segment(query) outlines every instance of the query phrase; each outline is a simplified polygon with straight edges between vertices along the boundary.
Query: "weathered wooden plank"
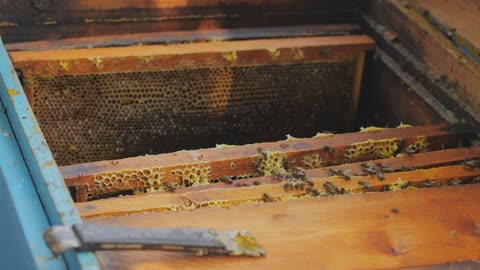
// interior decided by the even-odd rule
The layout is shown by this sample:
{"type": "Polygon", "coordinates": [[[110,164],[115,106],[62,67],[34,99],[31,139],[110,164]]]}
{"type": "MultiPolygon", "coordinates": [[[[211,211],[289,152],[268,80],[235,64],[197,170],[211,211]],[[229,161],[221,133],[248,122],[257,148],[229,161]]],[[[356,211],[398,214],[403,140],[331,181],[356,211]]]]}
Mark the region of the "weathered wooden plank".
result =
{"type": "Polygon", "coordinates": [[[256,65],[260,64],[303,63],[307,62],[353,60],[359,52],[372,49],[375,44],[372,39],[364,35],[353,35],[351,36],[317,37],[282,39],[268,39],[211,43],[162,45],[154,45],[141,47],[135,46],[127,47],[40,51],[17,51],[10,54],[15,67],[23,71],[24,76],[41,75],[46,76],[76,74],[97,74],[111,72],[121,72],[159,70],[160,65],[163,69],[182,69],[207,67],[256,65]]]}
{"type": "Polygon", "coordinates": [[[92,198],[98,195],[140,188],[159,188],[162,183],[169,183],[187,185],[207,183],[224,176],[235,176],[235,178],[245,178],[260,175],[270,175],[284,166],[284,158],[290,166],[300,166],[309,169],[346,162],[360,161],[369,159],[390,157],[412,144],[417,144],[420,151],[455,147],[462,136],[453,132],[443,131],[445,125],[406,128],[386,129],[374,132],[351,133],[275,142],[187,151],[150,156],[144,156],[119,160],[95,162],[61,167],[61,171],[68,186],[77,188],[77,201],[84,201],[88,198],[92,198]],[[258,151],[259,147],[266,150],[269,154],[266,160],[258,151]],[[325,146],[332,147],[330,151],[325,150],[325,146]],[[255,167],[254,164],[263,164],[255,167]]]}
{"type": "Polygon", "coordinates": [[[449,97],[457,102],[478,121],[480,118],[480,95],[477,90],[480,86],[480,68],[475,62],[464,56],[462,52],[441,33],[407,5],[399,1],[382,1],[372,0],[370,4],[370,12],[382,25],[387,27],[395,32],[394,37],[406,47],[412,55],[424,64],[425,71],[431,79],[439,81],[444,85],[449,97]]]}
{"type": "Polygon", "coordinates": [[[480,252],[480,196],[480,185],[467,185],[456,187],[414,190],[388,193],[375,193],[321,198],[308,200],[238,206],[229,208],[203,209],[169,213],[155,213],[116,217],[107,217],[87,220],[95,223],[153,228],[168,227],[184,228],[205,227],[221,230],[245,229],[250,231],[267,251],[267,256],[263,258],[198,257],[187,254],[152,251],[97,252],[97,255],[108,269],[225,269],[291,269],[293,265],[299,269],[393,269],[450,263],[477,259],[480,252]]]}
{"type": "Polygon", "coordinates": [[[17,43],[10,43],[5,46],[9,52],[18,51],[33,51],[59,49],[73,49],[103,47],[112,47],[138,45],[181,43],[194,42],[214,42],[230,40],[241,40],[271,38],[283,38],[296,37],[315,36],[346,35],[360,32],[360,26],[356,24],[322,24],[318,25],[304,25],[294,26],[272,27],[239,28],[235,29],[216,29],[181,31],[171,31],[133,34],[115,35],[111,35],[53,40],[47,40],[17,43]]]}
{"type": "MultiPolygon", "coordinates": [[[[354,193],[399,190],[410,188],[427,188],[450,184],[459,185],[463,183],[479,182],[480,169],[465,170],[464,165],[455,165],[428,169],[401,172],[385,173],[383,182],[373,176],[349,176],[350,180],[337,176],[310,178],[313,182],[312,189],[316,189],[320,192],[315,195],[305,189],[310,186],[306,183],[303,188],[286,189],[285,185],[289,182],[279,180],[271,184],[264,184],[233,188],[221,189],[221,188],[187,192],[182,194],[162,193],[155,193],[130,197],[121,197],[76,204],[82,218],[88,218],[102,216],[115,216],[135,213],[192,210],[201,208],[228,207],[245,204],[260,203],[265,200],[264,194],[268,194],[268,198],[275,202],[302,199],[309,199],[316,196],[329,196],[354,193]],[[459,179],[453,184],[452,179],[459,179]]],[[[292,183],[302,183],[302,181],[296,181],[292,183]]]]}

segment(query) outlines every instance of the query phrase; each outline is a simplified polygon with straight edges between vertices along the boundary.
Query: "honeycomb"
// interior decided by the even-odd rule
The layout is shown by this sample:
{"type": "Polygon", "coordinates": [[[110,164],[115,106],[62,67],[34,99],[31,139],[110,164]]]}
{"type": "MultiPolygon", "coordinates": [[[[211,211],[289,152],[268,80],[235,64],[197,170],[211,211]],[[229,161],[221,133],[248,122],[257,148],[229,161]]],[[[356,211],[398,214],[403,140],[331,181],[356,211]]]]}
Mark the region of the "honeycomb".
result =
{"type": "Polygon", "coordinates": [[[312,169],[316,168],[323,167],[323,160],[319,154],[313,154],[315,155],[304,156],[301,161],[305,168],[308,169],[312,169]]]}
{"type": "MultiPolygon", "coordinates": [[[[419,136],[412,144],[408,145],[404,145],[405,148],[409,147],[417,153],[421,152],[425,152],[428,151],[429,147],[429,144],[427,140],[426,136],[419,136]]],[[[405,155],[404,153],[400,153],[396,155],[396,157],[400,157],[405,155]]]]}
{"type": "Polygon", "coordinates": [[[93,183],[96,190],[96,195],[99,195],[117,192],[118,191],[125,190],[130,184],[134,183],[137,188],[145,188],[146,190],[151,192],[156,191],[163,191],[164,189],[161,181],[163,177],[163,174],[158,167],[152,167],[139,170],[123,170],[119,172],[112,172],[97,174],[93,176],[93,183]]]}
{"type": "Polygon", "coordinates": [[[393,156],[398,149],[400,144],[401,140],[397,138],[388,139],[376,140],[370,139],[366,141],[362,142],[353,143],[350,147],[345,150],[345,156],[349,161],[353,160],[359,156],[364,155],[371,154],[369,155],[374,155],[381,158],[389,158],[393,156]]]}
{"type": "Polygon", "coordinates": [[[267,159],[259,152],[257,159],[254,161],[256,169],[259,173],[261,175],[265,176],[269,176],[273,175],[277,173],[282,174],[286,174],[287,172],[285,169],[284,161],[286,158],[281,152],[273,151],[265,151],[267,155],[267,159]]]}
{"type": "MultiPolygon", "coordinates": [[[[33,96],[32,108],[58,164],[65,165],[103,160],[112,160],[140,155],[173,152],[182,149],[214,148],[216,144],[239,145],[264,141],[282,140],[282,134],[291,134],[296,137],[312,137],[321,125],[323,129],[342,131],[345,123],[350,117],[351,92],[355,69],[355,61],[324,62],[246,66],[160,70],[136,72],[109,73],[104,68],[100,74],[66,75],[45,76],[41,75],[25,76],[25,87],[33,96]]],[[[91,58],[92,65],[101,68],[103,64],[101,59],[91,58]]],[[[233,54],[226,52],[225,57],[233,59],[233,54]]],[[[152,65],[146,57],[143,64],[152,65]]],[[[72,72],[73,66],[62,66],[72,72]]]]}
{"type": "Polygon", "coordinates": [[[188,165],[180,169],[171,170],[171,174],[178,177],[178,187],[185,187],[201,185],[210,183],[209,178],[211,171],[211,166],[202,163],[198,164],[188,165]]]}

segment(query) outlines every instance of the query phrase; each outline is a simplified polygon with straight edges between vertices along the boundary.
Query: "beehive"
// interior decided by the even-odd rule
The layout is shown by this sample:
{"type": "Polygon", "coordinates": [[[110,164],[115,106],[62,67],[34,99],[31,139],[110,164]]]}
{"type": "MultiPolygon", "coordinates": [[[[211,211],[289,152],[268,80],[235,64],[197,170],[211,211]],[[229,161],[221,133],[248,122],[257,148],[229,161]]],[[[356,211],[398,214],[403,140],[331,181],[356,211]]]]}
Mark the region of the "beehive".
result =
{"type": "Polygon", "coordinates": [[[216,43],[186,44],[99,49],[87,49],[35,52],[13,52],[12,57],[16,66],[23,74],[26,89],[33,109],[58,164],[62,165],[103,160],[213,146],[217,144],[242,144],[263,141],[278,140],[288,133],[298,137],[314,136],[320,128],[339,131],[344,130],[354,115],[358,94],[354,89],[358,89],[364,51],[372,46],[372,42],[367,36],[345,36],[239,41],[216,43]]]}

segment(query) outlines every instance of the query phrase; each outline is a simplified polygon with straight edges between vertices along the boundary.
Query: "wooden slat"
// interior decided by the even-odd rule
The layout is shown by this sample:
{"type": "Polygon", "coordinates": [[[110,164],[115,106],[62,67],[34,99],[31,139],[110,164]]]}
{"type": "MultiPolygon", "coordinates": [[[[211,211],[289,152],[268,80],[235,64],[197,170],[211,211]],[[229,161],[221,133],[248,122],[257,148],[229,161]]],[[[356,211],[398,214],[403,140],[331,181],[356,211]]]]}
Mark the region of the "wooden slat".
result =
{"type": "Polygon", "coordinates": [[[157,228],[166,227],[186,228],[205,227],[221,230],[247,229],[251,232],[268,253],[265,258],[219,257],[198,257],[186,254],[152,251],[96,252],[107,269],[197,269],[290,269],[294,267],[298,269],[395,269],[440,264],[477,259],[480,253],[480,196],[480,184],[432,189],[410,190],[400,192],[363,194],[264,204],[239,206],[228,208],[204,209],[170,213],[158,213],[91,219],[87,222],[125,226],[157,228]]]}
{"type": "Polygon", "coordinates": [[[140,47],[136,46],[112,48],[102,48],[67,50],[33,51],[24,51],[12,52],[10,55],[15,67],[21,70],[25,76],[40,75],[48,76],[74,74],[85,74],[115,72],[142,71],[164,69],[176,69],[227,66],[238,66],[263,64],[300,63],[318,61],[338,61],[350,59],[354,59],[358,52],[373,49],[374,41],[365,35],[355,35],[351,36],[317,37],[282,39],[269,39],[196,44],[156,45],[140,47]]]}
{"type": "MultiPolygon", "coordinates": [[[[276,183],[244,187],[221,189],[209,189],[178,194],[164,193],[155,193],[144,195],[106,199],[76,204],[82,218],[89,218],[99,216],[113,216],[144,212],[188,210],[215,207],[229,207],[242,204],[261,203],[265,193],[269,195],[273,200],[278,201],[305,199],[312,198],[303,190],[291,190],[285,191],[283,181],[276,181],[276,183]]],[[[433,181],[441,185],[447,185],[452,179],[457,178],[467,183],[480,176],[480,169],[474,170],[466,170],[463,165],[450,166],[428,169],[385,174],[383,182],[372,176],[351,176],[349,182],[338,176],[311,178],[314,183],[314,188],[319,190],[322,196],[337,195],[326,191],[323,185],[328,181],[340,189],[344,188],[347,193],[356,193],[369,191],[380,191],[387,185],[390,190],[399,190],[412,187],[420,187],[425,180],[433,181]],[[369,183],[371,190],[367,189],[358,183],[361,181],[369,183]]]]}
{"type": "Polygon", "coordinates": [[[227,29],[198,30],[186,31],[172,31],[148,33],[117,35],[109,35],[94,37],[73,38],[67,39],[51,40],[17,43],[12,43],[5,45],[6,49],[10,52],[17,51],[33,51],[59,49],[73,49],[103,47],[129,46],[134,45],[163,44],[193,42],[215,42],[229,40],[240,40],[270,38],[283,38],[313,36],[346,35],[360,32],[360,26],[355,24],[323,24],[321,25],[302,25],[298,26],[266,27],[227,29]]]}
{"type": "MultiPolygon", "coordinates": [[[[423,153],[395,158],[373,160],[369,160],[368,163],[373,164],[379,163],[395,171],[401,171],[402,167],[414,169],[423,169],[456,164],[463,163],[467,159],[480,159],[480,146],[476,146],[471,148],[457,148],[423,153]]],[[[273,176],[262,176],[245,179],[235,180],[232,185],[220,182],[206,185],[195,186],[177,189],[174,193],[181,194],[196,191],[218,188],[235,188],[235,184],[244,184],[251,185],[255,182],[266,184],[278,183],[278,179],[273,176]]],[[[322,178],[331,176],[330,169],[345,171],[346,175],[363,174],[362,167],[363,162],[357,162],[355,163],[350,163],[307,170],[305,170],[307,178],[322,178]]]]}
{"type": "Polygon", "coordinates": [[[182,180],[174,172],[200,166],[208,170],[208,180],[217,179],[223,176],[254,176],[259,174],[252,164],[258,157],[258,146],[272,152],[276,152],[287,159],[290,166],[300,166],[309,169],[312,164],[305,163],[308,158],[317,160],[317,167],[341,163],[365,160],[382,157],[374,154],[369,153],[357,156],[352,159],[347,159],[345,154],[353,148],[352,144],[372,140],[389,140],[394,139],[398,142],[403,141],[402,146],[406,147],[413,143],[426,138],[429,150],[444,148],[455,147],[461,135],[442,130],[446,125],[407,128],[387,129],[375,132],[367,132],[340,134],[332,136],[265,143],[209,149],[203,149],[192,151],[184,151],[168,154],[138,157],[112,161],[104,161],[60,167],[62,173],[68,186],[77,187],[77,202],[86,200],[85,191],[96,195],[143,187],[147,183],[128,178],[115,185],[117,179],[113,180],[113,186],[104,192],[98,191],[98,184],[94,185],[94,179],[110,178],[114,177],[122,179],[126,176],[136,174],[138,179],[145,176],[149,180],[158,180],[162,182],[177,183],[182,180]],[[330,153],[324,150],[325,145],[334,148],[336,153],[330,153]],[[156,179],[152,179],[154,169],[158,175],[156,179]]]}

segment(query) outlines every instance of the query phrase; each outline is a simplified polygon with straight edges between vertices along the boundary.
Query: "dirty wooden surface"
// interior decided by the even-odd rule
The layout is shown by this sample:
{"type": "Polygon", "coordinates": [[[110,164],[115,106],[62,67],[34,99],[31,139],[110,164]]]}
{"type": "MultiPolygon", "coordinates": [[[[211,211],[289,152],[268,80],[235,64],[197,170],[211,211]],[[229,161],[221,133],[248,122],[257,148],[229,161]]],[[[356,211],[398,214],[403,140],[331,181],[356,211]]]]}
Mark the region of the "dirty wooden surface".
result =
{"type": "MultiPolygon", "coordinates": [[[[109,173],[120,173],[126,170],[133,170],[142,172],[140,178],[145,172],[150,174],[154,167],[158,167],[160,172],[163,173],[162,182],[177,183],[180,179],[172,172],[190,165],[200,164],[210,167],[209,179],[217,179],[223,176],[259,175],[252,163],[258,158],[258,148],[260,147],[268,151],[280,153],[286,157],[290,166],[300,166],[305,167],[304,160],[308,158],[316,157],[323,166],[346,162],[345,153],[353,143],[375,140],[392,139],[402,140],[405,148],[424,136],[429,145],[429,150],[453,147],[457,145],[460,135],[440,130],[446,125],[438,125],[436,126],[428,126],[407,128],[389,129],[373,132],[365,132],[341,134],[332,136],[265,143],[188,151],[181,151],[176,153],[145,156],[109,161],[104,161],[66,166],[60,168],[67,185],[77,189],[77,201],[85,201],[85,186],[93,195],[97,191],[93,181],[97,176],[109,173]],[[335,149],[335,153],[330,153],[324,149],[325,145],[335,149]]],[[[132,189],[140,187],[138,181],[130,181],[121,186],[115,187],[115,191],[132,189]]],[[[361,161],[379,157],[369,154],[361,155],[350,161],[361,161]]]]}
{"type": "Polygon", "coordinates": [[[106,269],[290,269],[294,267],[300,269],[392,269],[442,264],[477,259],[480,253],[480,196],[480,185],[467,185],[455,187],[414,190],[384,193],[375,193],[312,199],[300,201],[293,201],[190,211],[143,214],[127,216],[91,219],[87,222],[125,226],[147,227],[212,228],[219,230],[247,229],[251,232],[268,253],[265,258],[197,257],[186,254],[175,253],[130,251],[126,252],[96,252],[106,269]]]}

